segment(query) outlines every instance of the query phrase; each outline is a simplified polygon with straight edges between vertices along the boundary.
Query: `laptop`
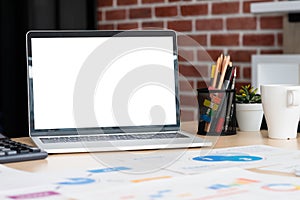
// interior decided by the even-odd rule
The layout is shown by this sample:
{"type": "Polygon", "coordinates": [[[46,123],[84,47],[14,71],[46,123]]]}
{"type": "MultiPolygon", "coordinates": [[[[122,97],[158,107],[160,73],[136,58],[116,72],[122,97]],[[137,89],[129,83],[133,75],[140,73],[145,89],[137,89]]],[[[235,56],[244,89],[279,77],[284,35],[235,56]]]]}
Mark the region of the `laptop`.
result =
{"type": "Polygon", "coordinates": [[[176,37],[176,33],[170,30],[156,31],[144,31],[29,31],[26,36],[27,48],[29,127],[29,135],[38,147],[50,153],[112,151],[196,147],[209,146],[213,143],[191,134],[180,131],[180,113],[178,87],[178,67],[176,37]]]}

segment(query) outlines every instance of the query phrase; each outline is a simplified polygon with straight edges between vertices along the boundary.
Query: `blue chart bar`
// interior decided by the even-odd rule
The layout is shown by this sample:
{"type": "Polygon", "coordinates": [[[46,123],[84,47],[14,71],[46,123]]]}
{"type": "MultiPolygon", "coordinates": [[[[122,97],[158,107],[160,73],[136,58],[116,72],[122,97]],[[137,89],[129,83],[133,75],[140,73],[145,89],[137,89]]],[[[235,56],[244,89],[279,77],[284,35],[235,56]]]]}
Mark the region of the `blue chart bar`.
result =
{"type": "Polygon", "coordinates": [[[90,178],[69,178],[68,181],[60,182],[57,184],[62,185],[81,185],[93,183],[95,182],[95,180],[90,178]]]}
{"type": "Polygon", "coordinates": [[[246,155],[236,155],[232,156],[216,155],[211,155],[209,156],[198,156],[193,158],[193,160],[197,161],[210,162],[221,162],[225,161],[240,162],[245,162],[258,161],[263,159],[262,157],[246,155]]]}
{"type": "Polygon", "coordinates": [[[124,167],[120,166],[122,167],[105,168],[98,169],[88,170],[88,172],[95,173],[102,173],[113,172],[120,171],[129,170],[132,168],[124,167]]]}

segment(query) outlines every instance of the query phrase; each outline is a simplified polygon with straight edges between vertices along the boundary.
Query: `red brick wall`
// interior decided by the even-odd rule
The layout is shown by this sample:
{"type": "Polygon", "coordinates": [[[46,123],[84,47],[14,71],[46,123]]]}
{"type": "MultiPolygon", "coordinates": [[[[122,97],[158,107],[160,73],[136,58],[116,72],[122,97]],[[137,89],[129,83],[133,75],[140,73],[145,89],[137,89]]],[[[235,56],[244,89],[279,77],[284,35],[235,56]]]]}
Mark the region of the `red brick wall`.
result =
{"type": "Polygon", "coordinates": [[[180,62],[180,72],[182,75],[180,82],[182,116],[182,120],[193,120],[197,119],[197,105],[195,88],[206,87],[206,84],[209,80],[209,67],[221,53],[230,55],[234,65],[238,67],[237,80],[237,87],[251,82],[251,55],[256,54],[282,54],[282,49],[283,15],[279,14],[257,15],[250,13],[250,4],[253,2],[264,2],[257,0],[203,0],[199,1],[191,0],[98,0],[98,29],[103,30],[107,29],[112,30],[123,30],[149,28],[157,28],[172,29],[193,39],[201,45],[195,45],[192,41],[186,40],[181,37],[178,38],[180,62]],[[206,53],[212,58],[209,58],[206,53]]]}

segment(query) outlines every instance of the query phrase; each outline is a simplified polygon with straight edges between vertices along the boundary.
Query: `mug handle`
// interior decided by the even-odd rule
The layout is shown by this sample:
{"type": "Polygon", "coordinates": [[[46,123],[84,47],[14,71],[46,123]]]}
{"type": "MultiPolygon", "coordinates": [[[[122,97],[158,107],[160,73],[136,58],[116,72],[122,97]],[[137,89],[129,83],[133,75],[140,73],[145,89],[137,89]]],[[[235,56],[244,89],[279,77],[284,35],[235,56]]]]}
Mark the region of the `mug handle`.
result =
{"type": "Polygon", "coordinates": [[[300,93],[298,91],[294,90],[288,90],[287,93],[287,105],[288,107],[293,106],[299,106],[300,104],[300,93]]]}

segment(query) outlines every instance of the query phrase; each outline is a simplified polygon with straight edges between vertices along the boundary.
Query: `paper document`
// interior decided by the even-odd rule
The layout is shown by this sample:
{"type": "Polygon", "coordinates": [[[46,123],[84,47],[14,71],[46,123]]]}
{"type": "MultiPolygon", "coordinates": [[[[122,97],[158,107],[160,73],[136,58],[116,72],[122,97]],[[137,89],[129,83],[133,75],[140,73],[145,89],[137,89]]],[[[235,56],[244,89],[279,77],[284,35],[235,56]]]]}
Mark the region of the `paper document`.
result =
{"type": "Polygon", "coordinates": [[[274,194],[285,194],[292,198],[296,193],[299,197],[300,183],[300,178],[267,175],[248,172],[242,169],[255,168],[293,173],[293,168],[300,164],[300,151],[293,151],[262,145],[254,145],[228,148],[212,149],[190,149],[174,156],[171,151],[161,151],[157,154],[145,153],[120,153],[117,158],[107,154],[100,154],[98,166],[94,164],[91,168],[75,167],[71,169],[57,169],[53,171],[31,173],[13,169],[0,165],[0,175],[1,179],[0,184],[0,199],[19,199],[36,196],[36,199],[94,199],[100,195],[102,199],[171,199],[179,199],[184,197],[188,199],[227,199],[247,199],[256,195],[263,195],[261,199],[280,198],[274,194]]]}
{"type": "Polygon", "coordinates": [[[260,168],[272,166],[275,171],[278,171],[273,167],[280,165],[295,165],[296,162],[300,163],[300,151],[296,151],[286,150],[280,148],[272,147],[264,145],[250,145],[252,146],[247,146],[224,148],[208,150],[194,151],[187,151],[179,160],[166,169],[186,174],[195,174],[209,171],[214,170],[227,168],[232,167],[238,167],[246,169],[255,168],[260,168]]]}
{"type": "Polygon", "coordinates": [[[209,200],[241,200],[239,199],[248,200],[283,199],[299,199],[300,193],[300,179],[298,178],[259,174],[236,168],[229,168],[231,169],[221,170],[195,175],[187,175],[171,179],[161,180],[149,182],[145,182],[134,187],[130,185],[114,188],[103,192],[95,191],[86,194],[86,199],[93,199],[98,196],[102,199],[118,200],[131,199],[129,200],[152,199],[159,199],[182,200],[186,199],[209,200]]]}
{"type": "Polygon", "coordinates": [[[48,185],[58,180],[57,178],[49,176],[46,175],[42,176],[37,173],[31,173],[13,169],[7,167],[3,165],[0,165],[0,192],[9,190],[14,189],[21,189],[25,187],[33,187],[43,185],[48,185]]]}

